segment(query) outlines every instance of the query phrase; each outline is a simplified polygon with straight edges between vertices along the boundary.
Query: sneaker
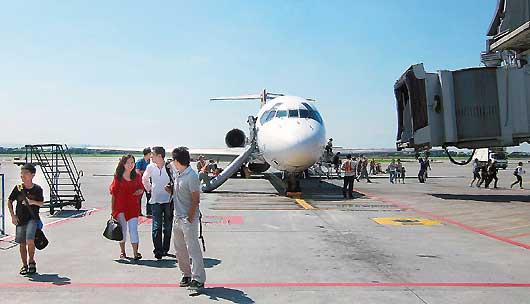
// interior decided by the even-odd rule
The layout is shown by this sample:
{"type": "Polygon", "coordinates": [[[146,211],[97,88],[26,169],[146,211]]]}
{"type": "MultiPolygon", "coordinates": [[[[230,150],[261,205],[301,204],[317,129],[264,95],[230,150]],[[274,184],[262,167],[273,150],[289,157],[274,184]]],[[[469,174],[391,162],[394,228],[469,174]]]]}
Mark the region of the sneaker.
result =
{"type": "Polygon", "coordinates": [[[191,278],[192,277],[182,277],[181,281],[179,282],[179,286],[182,287],[186,287],[190,286],[191,278]]]}
{"type": "Polygon", "coordinates": [[[204,287],[204,283],[201,283],[195,280],[192,280],[189,284],[189,289],[197,289],[202,288],[204,287]]]}

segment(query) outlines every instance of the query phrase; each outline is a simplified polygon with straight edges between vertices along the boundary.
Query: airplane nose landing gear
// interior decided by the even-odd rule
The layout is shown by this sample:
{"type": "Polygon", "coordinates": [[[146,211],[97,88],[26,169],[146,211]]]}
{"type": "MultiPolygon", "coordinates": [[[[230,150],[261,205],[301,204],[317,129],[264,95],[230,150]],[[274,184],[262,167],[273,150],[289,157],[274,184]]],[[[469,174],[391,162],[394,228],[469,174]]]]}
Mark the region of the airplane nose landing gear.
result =
{"type": "Polygon", "coordinates": [[[286,189],[286,196],[290,196],[294,193],[300,194],[301,193],[300,180],[301,174],[299,173],[287,173],[286,176],[287,178],[283,181],[285,181],[287,186],[286,189]]]}

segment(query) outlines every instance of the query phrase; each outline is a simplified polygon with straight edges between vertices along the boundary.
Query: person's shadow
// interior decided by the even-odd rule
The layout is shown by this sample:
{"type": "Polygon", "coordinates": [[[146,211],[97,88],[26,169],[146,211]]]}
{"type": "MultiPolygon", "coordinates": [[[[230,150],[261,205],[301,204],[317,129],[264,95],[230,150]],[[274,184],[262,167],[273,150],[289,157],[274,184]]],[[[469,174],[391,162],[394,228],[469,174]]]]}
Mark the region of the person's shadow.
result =
{"type": "Polygon", "coordinates": [[[149,267],[158,268],[176,268],[176,261],[173,259],[151,260],[144,259],[140,260],[126,259],[119,259],[114,261],[121,264],[132,265],[136,265],[149,267]]]}
{"type": "Polygon", "coordinates": [[[37,273],[30,276],[29,277],[29,281],[34,282],[49,282],[53,284],[54,285],[59,285],[59,286],[72,284],[71,283],[71,279],[67,277],[62,277],[57,274],[41,274],[37,273]]]}
{"type": "Polygon", "coordinates": [[[190,295],[194,297],[196,296],[205,295],[210,297],[210,300],[214,300],[219,301],[219,299],[222,299],[230,301],[234,303],[247,304],[255,303],[255,301],[247,296],[244,292],[240,290],[222,287],[212,287],[210,288],[204,288],[201,292],[196,294],[190,295]]]}
{"type": "Polygon", "coordinates": [[[203,258],[204,267],[207,268],[213,268],[215,266],[219,265],[221,262],[221,260],[210,258],[203,258]]]}

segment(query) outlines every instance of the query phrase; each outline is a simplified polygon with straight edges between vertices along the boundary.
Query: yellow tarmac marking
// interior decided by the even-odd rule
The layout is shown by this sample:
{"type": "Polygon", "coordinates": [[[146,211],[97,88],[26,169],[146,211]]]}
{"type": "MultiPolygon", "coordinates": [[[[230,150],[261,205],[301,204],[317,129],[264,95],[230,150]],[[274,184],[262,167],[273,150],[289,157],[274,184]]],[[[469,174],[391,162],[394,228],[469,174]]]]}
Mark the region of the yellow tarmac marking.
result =
{"type": "Polygon", "coordinates": [[[373,218],[372,220],[378,223],[378,224],[387,225],[402,225],[406,226],[411,225],[411,226],[416,225],[422,225],[426,226],[433,225],[437,225],[442,224],[438,221],[430,220],[429,219],[417,218],[373,218]]]}
{"type": "Polygon", "coordinates": [[[295,199],[296,202],[305,209],[315,209],[315,207],[314,207],[305,201],[306,200],[300,199],[295,199]]]}

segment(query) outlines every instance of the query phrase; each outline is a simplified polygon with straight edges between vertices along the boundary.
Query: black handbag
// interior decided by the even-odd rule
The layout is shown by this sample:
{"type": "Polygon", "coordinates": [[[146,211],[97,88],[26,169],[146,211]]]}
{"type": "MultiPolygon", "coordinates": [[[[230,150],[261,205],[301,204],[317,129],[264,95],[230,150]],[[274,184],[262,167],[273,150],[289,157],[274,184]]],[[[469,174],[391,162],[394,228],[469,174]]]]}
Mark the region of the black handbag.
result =
{"type": "Polygon", "coordinates": [[[103,235],[106,238],[110,240],[118,241],[122,241],[123,239],[122,229],[120,223],[113,218],[110,218],[107,222],[103,235]]]}
{"type": "Polygon", "coordinates": [[[35,235],[34,241],[36,249],[41,250],[45,248],[49,243],[49,242],[44,233],[42,230],[43,229],[37,229],[35,235]]]}

